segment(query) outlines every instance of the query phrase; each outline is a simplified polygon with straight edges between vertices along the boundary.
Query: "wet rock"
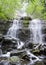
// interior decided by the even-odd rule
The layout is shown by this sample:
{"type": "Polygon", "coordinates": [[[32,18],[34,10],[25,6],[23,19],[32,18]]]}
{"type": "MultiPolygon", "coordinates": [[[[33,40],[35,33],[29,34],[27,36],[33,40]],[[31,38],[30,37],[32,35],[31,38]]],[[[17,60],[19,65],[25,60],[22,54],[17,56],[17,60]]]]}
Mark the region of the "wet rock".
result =
{"type": "Polygon", "coordinates": [[[33,49],[34,44],[31,42],[29,41],[25,43],[26,48],[31,49],[33,49]]]}
{"type": "Polygon", "coordinates": [[[15,38],[14,40],[14,38],[10,38],[6,36],[6,37],[3,38],[2,47],[2,49],[3,53],[14,50],[18,48],[19,47],[21,48],[19,49],[23,48],[24,45],[23,42],[15,38]],[[19,46],[18,45],[19,42],[19,46]]]}
{"type": "Polygon", "coordinates": [[[31,65],[29,63],[31,62],[23,60],[21,61],[21,65],[31,65]]]}
{"type": "Polygon", "coordinates": [[[11,56],[19,56],[21,59],[22,57],[26,52],[25,53],[25,49],[23,50],[15,50],[11,51],[10,57],[11,56]]]}
{"type": "Polygon", "coordinates": [[[0,62],[0,65],[4,65],[3,62],[0,62]]]}
{"type": "Polygon", "coordinates": [[[38,55],[46,55],[46,49],[42,50],[43,49],[36,49],[34,50],[33,48],[32,52],[33,54],[38,55]]]}
{"type": "Polygon", "coordinates": [[[44,55],[46,55],[46,48],[44,48],[44,55]]]}
{"type": "Polygon", "coordinates": [[[30,57],[27,55],[25,50],[19,50],[21,51],[17,50],[19,51],[12,51],[10,55],[11,57],[14,56],[19,56],[20,57],[22,61],[30,61],[30,57]]]}
{"type": "Polygon", "coordinates": [[[22,58],[23,60],[30,61],[30,57],[28,55],[24,55],[22,58]]]}
{"type": "Polygon", "coordinates": [[[8,60],[11,64],[15,64],[20,63],[20,58],[17,56],[13,56],[8,59],[8,60]]]}
{"type": "Polygon", "coordinates": [[[32,18],[27,16],[28,17],[21,17],[20,20],[32,20],[32,18]]]}
{"type": "Polygon", "coordinates": [[[10,25],[11,21],[8,21],[0,20],[0,34],[6,34],[7,31],[10,25]]]}
{"type": "Polygon", "coordinates": [[[3,54],[6,50],[7,53],[7,51],[11,51],[12,49],[16,49],[17,47],[17,40],[11,39],[6,39],[8,38],[5,39],[4,37],[2,44],[2,48],[3,54]]]}
{"type": "Polygon", "coordinates": [[[0,65],[10,65],[9,61],[5,60],[2,60],[0,63],[0,65]]]}
{"type": "Polygon", "coordinates": [[[13,52],[9,55],[12,57],[13,56],[18,56],[22,53],[20,52],[13,52]]]}
{"type": "Polygon", "coordinates": [[[46,65],[46,58],[44,58],[43,61],[44,64],[46,65]]]}
{"type": "Polygon", "coordinates": [[[43,65],[45,64],[41,61],[40,63],[39,61],[34,64],[35,65],[43,65]]]}
{"type": "Polygon", "coordinates": [[[30,30],[26,29],[22,29],[18,31],[21,31],[19,32],[18,33],[18,37],[21,41],[25,41],[24,42],[30,38],[30,30]]]}
{"type": "Polygon", "coordinates": [[[2,40],[3,35],[1,33],[0,35],[0,43],[2,40]]]}
{"type": "Polygon", "coordinates": [[[46,34],[43,34],[43,41],[45,45],[46,43],[46,34]]]}
{"type": "Polygon", "coordinates": [[[45,34],[46,34],[46,28],[44,28],[43,30],[42,28],[42,33],[45,34]]]}
{"type": "Polygon", "coordinates": [[[12,48],[8,48],[7,51],[7,52],[12,51],[12,48]]]}
{"type": "Polygon", "coordinates": [[[0,56],[2,53],[2,49],[0,49],[0,56]]]}

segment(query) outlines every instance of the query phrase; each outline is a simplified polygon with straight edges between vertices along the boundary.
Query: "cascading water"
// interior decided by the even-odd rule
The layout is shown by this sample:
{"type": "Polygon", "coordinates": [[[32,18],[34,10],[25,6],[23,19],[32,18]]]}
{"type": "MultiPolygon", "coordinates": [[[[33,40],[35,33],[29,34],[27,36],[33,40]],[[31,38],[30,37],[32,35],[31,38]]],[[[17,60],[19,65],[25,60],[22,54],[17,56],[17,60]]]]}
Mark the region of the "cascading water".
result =
{"type": "Polygon", "coordinates": [[[38,43],[42,43],[42,31],[41,33],[42,27],[41,20],[37,19],[33,19],[35,20],[30,21],[29,26],[29,28],[32,34],[30,34],[30,39],[32,42],[33,43],[37,44],[38,43]],[[31,40],[31,38],[32,38],[32,39],[31,40]]]}
{"type": "Polygon", "coordinates": [[[15,19],[14,21],[13,19],[13,24],[12,25],[9,29],[7,33],[7,36],[9,36],[14,39],[17,39],[17,49],[22,48],[22,46],[25,44],[19,40],[18,37],[19,29],[22,29],[22,26],[21,21],[15,19]]]}
{"type": "Polygon", "coordinates": [[[12,25],[9,29],[7,33],[7,35],[12,37],[13,38],[17,38],[17,34],[18,30],[22,28],[21,22],[15,19],[14,21],[13,19],[13,24],[12,25]]]}
{"type": "MultiPolygon", "coordinates": [[[[41,29],[42,29],[42,24],[41,24],[41,20],[38,19],[34,19],[35,20],[29,21],[29,27],[28,28],[30,30],[31,33],[30,33],[30,40],[32,43],[37,44],[39,43],[40,44],[44,43],[42,42],[42,32],[41,32],[41,29]]],[[[13,42],[15,42],[16,43],[16,41],[14,41],[15,40],[17,39],[17,52],[19,48],[19,50],[22,50],[23,45],[25,47],[25,44],[26,42],[24,43],[24,42],[22,42],[20,39],[18,39],[18,33],[19,33],[19,29],[22,29],[23,28],[22,22],[20,20],[17,20],[15,19],[13,20],[13,23],[9,29],[7,33],[7,35],[5,35],[13,39],[14,39],[13,42]]],[[[34,55],[32,52],[32,51],[28,51],[33,49],[29,49],[26,47],[24,50],[24,51],[26,51],[26,54],[29,56],[30,56],[30,61],[32,61],[28,64],[27,65],[32,65],[33,63],[37,61],[41,61],[41,59],[39,59],[40,58],[34,55]],[[33,60],[32,58],[36,58],[33,60]]],[[[18,16],[21,16],[21,17],[23,16],[23,17],[27,15],[25,12],[25,9],[28,4],[28,3],[25,2],[23,3],[23,8],[22,7],[20,11],[17,11],[18,16]]],[[[7,52],[7,54],[2,54],[2,51],[0,49],[1,52],[0,55],[1,57],[8,57],[9,58],[10,57],[10,52],[7,52]],[[2,55],[1,54],[2,54],[2,55]]],[[[16,49],[14,49],[16,54],[16,49]]],[[[22,54],[19,51],[20,55],[22,54]]],[[[19,64],[16,64],[16,65],[19,65],[19,64]]],[[[26,65],[25,63],[24,65],[26,65]]],[[[8,64],[5,64],[8,65],[8,64]]],[[[23,52],[23,53],[25,53],[23,52]]],[[[23,55],[23,56],[25,56],[23,55]]],[[[15,59],[17,59],[15,58],[15,59]]],[[[24,60],[25,61],[25,59],[24,60]]],[[[25,33],[26,34],[26,33],[25,33]]],[[[8,38],[9,39],[9,38],[8,38]]],[[[29,40],[28,40],[29,41],[29,40]]],[[[27,42],[28,43],[28,42],[27,42]]],[[[14,58],[13,58],[14,59],[14,58]]],[[[23,61],[23,60],[22,61],[23,61]]]]}
{"type": "MultiPolygon", "coordinates": [[[[12,25],[9,29],[7,33],[7,37],[8,36],[15,39],[16,37],[17,39],[18,35],[19,31],[17,30],[22,29],[23,25],[21,24],[22,22],[18,20],[14,19],[16,20],[13,20],[13,24],[12,25]]],[[[29,4],[25,2],[23,2],[23,7],[19,10],[21,11],[16,11],[16,15],[20,17],[28,15],[25,13],[26,6],[29,4]]],[[[18,50],[19,48],[23,48],[21,47],[25,44],[24,43],[20,41],[19,43],[19,40],[17,41],[18,45],[17,43],[18,47],[17,45],[18,50]]]]}
{"type": "Polygon", "coordinates": [[[28,49],[25,49],[27,54],[29,55],[31,63],[30,61],[29,65],[32,64],[33,64],[38,61],[41,61],[41,59],[40,59],[29,51],[28,49]],[[33,61],[32,58],[35,58],[33,61]]]}

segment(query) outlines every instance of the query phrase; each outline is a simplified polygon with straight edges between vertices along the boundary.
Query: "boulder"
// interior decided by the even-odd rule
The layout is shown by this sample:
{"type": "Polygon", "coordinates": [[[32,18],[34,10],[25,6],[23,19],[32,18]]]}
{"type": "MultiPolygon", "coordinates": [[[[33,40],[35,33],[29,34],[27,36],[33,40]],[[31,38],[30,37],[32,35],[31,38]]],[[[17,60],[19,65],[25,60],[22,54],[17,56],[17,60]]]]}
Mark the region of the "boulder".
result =
{"type": "Polygon", "coordinates": [[[10,21],[6,21],[0,20],[0,34],[6,34],[7,31],[10,25],[11,21],[9,20],[10,21]]]}

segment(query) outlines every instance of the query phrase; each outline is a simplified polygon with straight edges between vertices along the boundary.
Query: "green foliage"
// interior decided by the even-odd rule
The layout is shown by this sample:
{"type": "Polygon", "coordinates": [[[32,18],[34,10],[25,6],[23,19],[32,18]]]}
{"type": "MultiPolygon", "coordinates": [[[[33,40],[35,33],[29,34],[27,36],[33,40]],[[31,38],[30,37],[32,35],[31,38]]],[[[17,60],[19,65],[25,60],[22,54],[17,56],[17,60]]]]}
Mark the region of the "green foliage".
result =
{"type": "Polygon", "coordinates": [[[31,15],[32,16],[34,17],[32,18],[41,18],[45,20],[46,20],[46,0],[0,0],[0,19],[5,19],[3,20],[12,19],[15,17],[16,11],[16,10],[21,8],[23,3],[24,2],[28,2],[29,3],[26,9],[26,13],[31,15]]]}
{"type": "Polygon", "coordinates": [[[17,9],[21,6],[20,5],[19,1],[21,0],[0,0],[0,18],[3,19],[10,19],[14,18],[14,16],[16,9],[17,9]]]}
{"type": "Polygon", "coordinates": [[[46,4],[45,0],[29,0],[29,3],[27,8],[26,11],[28,14],[33,15],[34,18],[39,18],[46,19],[46,4]]]}

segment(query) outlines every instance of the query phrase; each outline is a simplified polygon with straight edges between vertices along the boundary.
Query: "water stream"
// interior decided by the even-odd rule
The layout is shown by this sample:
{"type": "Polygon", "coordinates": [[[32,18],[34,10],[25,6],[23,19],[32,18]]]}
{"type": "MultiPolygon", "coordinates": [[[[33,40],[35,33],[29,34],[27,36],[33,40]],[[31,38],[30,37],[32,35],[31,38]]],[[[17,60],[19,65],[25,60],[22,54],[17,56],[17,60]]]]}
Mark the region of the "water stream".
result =
{"type": "MultiPolygon", "coordinates": [[[[13,20],[13,23],[9,29],[5,38],[5,40],[8,37],[9,41],[11,37],[11,39],[13,39],[13,45],[16,41],[14,41],[14,40],[17,40],[17,51],[19,49],[21,50],[23,49],[23,45],[25,49],[24,49],[27,55],[29,56],[29,60],[31,61],[27,65],[33,65],[34,63],[38,61],[41,62],[43,60],[41,59],[32,53],[28,48],[25,47],[25,44],[27,44],[25,43],[26,41],[25,42],[22,41],[18,38],[18,34],[17,33],[19,33],[19,30],[24,28],[22,28],[23,25],[22,25],[20,20],[13,20]],[[33,60],[33,58],[35,59],[33,60]]],[[[30,33],[30,42],[32,42],[32,44],[43,44],[43,42],[42,42],[42,32],[41,33],[42,25],[41,25],[41,21],[39,19],[34,19],[35,20],[29,21],[28,29],[30,30],[30,32],[32,32],[32,33],[30,33]],[[34,36],[32,37],[32,36],[34,36]],[[31,39],[32,38],[32,39],[31,39]]],[[[6,53],[6,54],[1,54],[0,57],[6,57],[6,58],[9,58],[10,57],[11,51],[6,53]]],[[[39,46],[36,46],[36,48],[39,46]]],[[[16,49],[14,49],[16,51],[16,49]]],[[[8,65],[7,63],[6,65],[8,65]]],[[[17,65],[19,65],[18,63],[17,65]]],[[[28,40],[29,41],[29,40],[28,40]]],[[[27,42],[28,43],[28,42],[27,42]]],[[[2,52],[1,52],[2,53],[2,52]]],[[[16,52],[15,53],[16,53],[16,52]]],[[[18,53],[18,52],[17,52],[18,53]]],[[[20,53],[21,54],[21,53],[20,53]]],[[[20,65],[21,65],[21,64],[20,65]]]]}
{"type": "Polygon", "coordinates": [[[13,19],[13,24],[12,25],[9,29],[7,33],[7,35],[12,37],[17,38],[17,34],[18,30],[22,28],[21,22],[20,21],[15,19],[14,21],[13,19]]]}
{"type": "MultiPolygon", "coordinates": [[[[43,60],[39,58],[37,55],[33,54],[32,49],[34,50],[33,48],[31,49],[31,48],[29,49],[29,48],[26,48],[26,39],[25,42],[21,40],[18,36],[19,30],[23,30],[23,24],[22,24],[23,22],[22,23],[20,19],[14,19],[13,22],[10,28],[9,29],[3,41],[3,43],[6,43],[6,46],[7,46],[7,42],[8,42],[8,44],[10,44],[9,46],[12,47],[10,49],[12,48],[12,51],[10,51],[5,54],[2,54],[2,51],[1,51],[0,57],[3,57],[3,58],[5,57],[9,59],[10,58],[11,52],[13,52],[13,54],[15,53],[15,59],[13,57],[12,60],[10,59],[10,61],[12,61],[13,62],[13,65],[22,65],[21,62],[19,62],[19,63],[17,62],[17,64],[16,63],[14,63],[14,60],[16,62],[16,57],[17,57],[17,61],[19,60],[20,61],[20,59],[18,59],[18,57],[16,56],[18,54],[18,56],[20,56],[21,57],[21,53],[23,57],[23,59],[21,58],[22,61],[26,62],[27,60],[25,61],[24,55],[25,55],[26,59],[30,60],[30,62],[28,64],[25,63],[25,64],[23,64],[23,65],[33,65],[34,63],[38,61],[38,62],[41,62],[43,60]],[[17,45],[17,48],[16,49],[13,49],[14,46],[17,45]],[[14,53],[13,51],[15,51],[14,53]],[[16,50],[17,50],[17,53],[16,50]],[[18,41],[16,42],[16,41],[18,41]],[[11,44],[13,44],[11,45],[11,44]],[[23,51],[23,50],[25,50],[23,51]],[[18,51],[20,51],[18,52],[18,51]],[[25,54],[23,55],[23,54],[25,54]],[[28,57],[30,57],[28,58],[28,57]],[[20,55],[19,54],[20,54],[20,55]],[[26,56],[27,56],[27,57],[26,56]],[[23,59],[24,59],[24,60],[23,59]]],[[[32,42],[32,44],[36,45],[35,44],[43,44],[43,40],[42,40],[42,24],[41,23],[42,21],[38,19],[35,19],[27,22],[29,22],[29,25],[28,24],[27,31],[29,29],[30,30],[30,37],[28,41],[30,41],[29,45],[32,42]]],[[[28,3],[25,3],[25,2],[23,3],[23,8],[21,8],[21,10],[19,12],[17,11],[18,16],[24,17],[28,15],[25,13],[25,9],[28,4],[28,3]]],[[[7,62],[3,63],[3,65],[5,64],[5,65],[12,65],[12,64],[9,64],[9,62],[6,63],[7,62]]],[[[39,46],[37,46],[35,48],[38,48],[39,46]]],[[[24,29],[24,31],[26,30],[24,29]]],[[[5,47],[5,46],[2,46],[5,47]]],[[[6,47],[9,48],[9,47],[6,47]]],[[[27,43],[29,43],[27,42],[27,43]]],[[[6,49],[5,49],[7,51],[6,49]]],[[[0,64],[2,64],[0,63],[0,64]]],[[[25,33],[26,34],[26,33],[25,33]]],[[[29,34],[28,35],[29,35],[29,34]]],[[[44,64],[43,65],[44,65],[44,64]]]]}
{"type": "Polygon", "coordinates": [[[31,33],[30,38],[32,38],[32,40],[31,41],[36,44],[40,43],[44,43],[42,41],[42,30],[41,32],[42,28],[42,23],[41,25],[42,21],[38,19],[33,19],[35,20],[30,21],[29,26],[29,28],[32,34],[31,33]]]}

